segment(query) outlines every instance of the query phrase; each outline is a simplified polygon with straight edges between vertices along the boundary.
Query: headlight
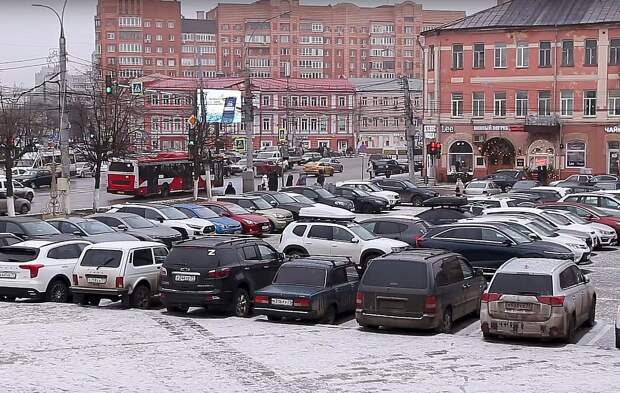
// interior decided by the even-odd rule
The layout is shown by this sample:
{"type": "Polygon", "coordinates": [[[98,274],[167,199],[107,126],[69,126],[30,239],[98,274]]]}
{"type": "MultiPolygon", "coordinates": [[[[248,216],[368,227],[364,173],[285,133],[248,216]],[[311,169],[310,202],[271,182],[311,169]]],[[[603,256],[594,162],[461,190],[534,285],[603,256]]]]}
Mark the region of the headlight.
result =
{"type": "Polygon", "coordinates": [[[572,243],[571,244],[567,244],[567,245],[569,248],[583,250],[587,249],[587,247],[585,245],[572,243]]]}
{"type": "Polygon", "coordinates": [[[284,219],[285,217],[284,215],[276,213],[275,215],[274,213],[274,217],[278,219],[284,219]]]}
{"type": "Polygon", "coordinates": [[[346,203],[341,201],[337,201],[336,200],[335,205],[342,206],[346,206],[346,203]]]}
{"type": "Polygon", "coordinates": [[[405,246],[401,246],[403,247],[391,247],[392,252],[395,253],[397,253],[405,250],[408,248],[405,246]]]}
{"type": "Polygon", "coordinates": [[[195,230],[201,230],[203,227],[199,225],[189,224],[188,223],[188,227],[195,230]]]}
{"type": "Polygon", "coordinates": [[[254,225],[255,223],[255,222],[251,220],[244,219],[242,220],[245,224],[250,225],[254,225]]]}

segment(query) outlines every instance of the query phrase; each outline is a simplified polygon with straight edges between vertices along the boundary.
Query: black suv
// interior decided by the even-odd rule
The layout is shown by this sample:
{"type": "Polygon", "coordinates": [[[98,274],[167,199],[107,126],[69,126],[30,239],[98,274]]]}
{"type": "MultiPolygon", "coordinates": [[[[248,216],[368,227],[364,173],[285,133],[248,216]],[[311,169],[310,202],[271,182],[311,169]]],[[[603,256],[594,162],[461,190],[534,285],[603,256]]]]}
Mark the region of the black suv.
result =
{"type": "Polygon", "coordinates": [[[335,196],[330,192],[319,186],[294,186],[292,187],[288,187],[281,190],[283,192],[288,192],[297,193],[302,195],[317,203],[320,203],[352,211],[356,210],[353,202],[347,199],[335,196]]]}
{"type": "Polygon", "coordinates": [[[366,229],[379,237],[384,237],[402,241],[407,243],[414,247],[417,247],[417,242],[428,232],[430,225],[423,220],[415,217],[388,215],[389,216],[376,217],[361,221],[359,224],[366,229]]]}
{"type": "Polygon", "coordinates": [[[244,195],[252,196],[256,196],[260,197],[267,202],[273,207],[275,207],[290,211],[293,215],[293,217],[296,221],[299,217],[299,214],[302,208],[306,207],[310,207],[313,205],[298,202],[285,193],[276,191],[257,191],[248,193],[244,195]]]}
{"type": "Polygon", "coordinates": [[[183,242],[174,246],[165,261],[160,271],[160,290],[162,302],[169,312],[186,312],[189,307],[203,307],[229,311],[236,316],[245,317],[251,314],[251,300],[256,290],[271,284],[276,273],[283,261],[283,256],[264,241],[254,238],[242,238],[231,236],[219,235],[183,242]]]}
{"type": "Polygon", "coordinates": [[[379,213],[385,210],[389,210],[389,203],[386,199],[371,195],[371,194],[363,190],[347,187],[335,187],[333,191],[332,191],[335,196],[341,197],[349,200],[353,202],[355,207],[355,211],[361,213],[379,213]]]}
{"type": "Polygon", "coordinates": [[[422,206],[424,201],[430,198],[438,196],[437,193],[430,189],[424,188],[420,188],[410,181],[405,179],[377,179],[372,181],[382,189],[388,191],[392,191],[398,193],[400,197],[401,203],[411,203],[415,206],[422,206]]]}
{"type": "Polygon", "coordinates": [[[384,175],[388,172],[391,174],[399,174],[404,172],[401,167],[397,161],[393,159],[381,159],[379,160],[371,161],[374,173],[377,175],[384,175]]]}
{"type": "Polygon", "coordinates": [[[361,327],[374,328],[379,326],[400,328],[431,329],[446,333],[451,332],[453,321],[472,313],[477,313],[480,309],[480,297],[486,286],[486,282],[480,270],[473,269],[469,262],[459,254],[441,250],[423,249],[425,250],[409,250],[394,254],[385,255],[371,261],[363,276],[359,286],[356,301],[356,320],[361,327]]]}

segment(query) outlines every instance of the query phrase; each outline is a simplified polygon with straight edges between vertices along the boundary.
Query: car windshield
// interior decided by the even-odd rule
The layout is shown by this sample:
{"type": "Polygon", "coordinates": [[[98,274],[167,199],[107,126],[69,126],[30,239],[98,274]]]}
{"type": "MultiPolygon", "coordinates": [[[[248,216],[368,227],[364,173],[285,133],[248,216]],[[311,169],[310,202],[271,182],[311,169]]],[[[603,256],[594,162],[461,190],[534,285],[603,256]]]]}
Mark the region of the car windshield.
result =
{"type": "Polygon", "coordinates": [[[320,197],[325,198],[334,198],[334,195],[332,194],[328,191],[322,188],[316,188],[314,189],[313,189],[320,197]]]}
{"type": "Polygon", "coordinates": [[[285,285],[295,285],[315,287],[324,287],[326,280],[326,270],[321,268],[294,266],[282,266],[279,270],[273,282],[274,284],[285,285]]]}
{"type": "Polygon", "coordinates": [[[128,226],[132,228],[137,229],[151,228],[157,226],[144,218],[140,216],[134,216],[132,217],[124,217],[123,219],[128,226]]]}
{"type": "Polygon", "coordinates": [[[558,236],[553,230],[552,228],[542,224],[533,221],[529,223],[529,225],[535,232],[543,236],[548,237],[554,237],[558,236]]]}
{"type": "Polygon", "coordinates": [[[517,273],[497,273],[492,281],[489,292],[494,293],[513,295],[530,295],[534,296],[547,295],[553,295],[553,290],[552,277],[549,275],[517,273]]]}
{"type": "Polygon", "coordinates": [[[215,212],[208,208],[203,206],[198,206],[200,207],[193,207],[191,210],[197,217],[205,219],[216,218],[220,217],[215,212]]]}
{"type": "Polygon", "coordinates": [[[367,286],[386,287],[417,289],[424,289],[428,287],[428,278],[427,267],[425,263],[408,261],[394,260],[378,259],[371,262],[362,278],[362,284],[367,286]]]}
{"type": "Polygon", "coordinates": [[[527,243],[531,242],[531,239],[519,232],[507,226],[503,226],[501,229],[505,234],[512,238],[515,242],[520,243],[527,243]]]}
{"type": "Polygon", "coordinates": [[[487,183],[479,182],[472,182],[468,184],[466,188],[485,188],[486,184],[487,183]]]}
{"type": "Polygon", "coordinates": [[[115,268],[119,267],[123,255],[122,251],[116,250],[90,249],[85,252],[81,261],[80,265],[90,267],[115,268]]]}
{"type": "Polygon", "coordinates": [[[572,223],[569,219],[558,213],[556,213],[548,211],[544,211],[543,214],[545,217],[557,224],[560,225],[564,226],[572,224],[572,223]]]}
{"type": "Polygon", "coordinates": [[[574,223],[579,224],[586,225],[590,223],[584,219],[580,217],[575,214],[569,213],[565,214],[564,217],[568,219],[574,223]]]}
{"type": "Polygon", "coordinates": [[[356,195],[364,197],[371,196],[367,191],[359,189],[354,189],[353,191],[356,195]]]}
{"type": "Polygon", "coordinates": [[[373,192],[379,192],[383,191],[382,189],[375,184],[373,183],[368,183],[361,185],[364,188],[360,188],[366,191],[373,192]]]}
{"type": "Polygon", "coordinates": [[[257,156],[258,159],[265,159],[274,158],[274,153],[272,152],[259,152],[257,156]]]}
{"type": "Polygon", "coordinates": [[[250,214],[250,212],[244,208],[238,205],[232,204],[227,204],[226,207],[231,213],[238,215],[245,215],[250,214]]]}
{"type": "Polygon", "coordinates": [[[405,185],[406,187],[411,188],[417,188],[417,186],[409,180],[401,180],[401,183],[405,185]]]}
{"type": "Polygon", "coordinates": [[[377,236],[358,224],[350,224],[346,226],[350,230],[361,239],[365,241],[370,240],[377,239],[378,237],[377,236]]]}
{"type": "Polygon", "coordinates": [[[300,194],[298,194],[293,197],[297,202],[302,203],[315,205],[315,202],[304,196],[300,194]]]}
{"type": "Polygon", "coordinates": [[[261,198],[256,198],[251,200],[254,205],[255,205],[257,209],[262,210],[274,208],[270,204],[263,199],[261,198]]]}
{"type": "Polygon", "coordinates": [[[114,233],[115,231],[106,225],[96,220],[90,220],[77,223],[77,226],[83,230],[90,235],[95,235],[107,233],[114,233]]]}
{"type": "Polygon", "coordinates": [[[159,207],[158,209],[167,219],[172,220],[184,220],[188,218],[184,213],[177,209],[172,207],[159,207]]]}
{"type": "Polygon", "coordinates": [[[39,236],[56,235],[61,233],[54,227],[50,224],[46,222],[25,222],[20,224],[26,233],[30,236],[39,236]]]}
{"type": "Polygon", "coordinates": [[[271,195],[278,203],[283,204],[295,203],[296,202],[293,198],[288,195],[280,193],[278,194],[273,194],[271,195]]]}

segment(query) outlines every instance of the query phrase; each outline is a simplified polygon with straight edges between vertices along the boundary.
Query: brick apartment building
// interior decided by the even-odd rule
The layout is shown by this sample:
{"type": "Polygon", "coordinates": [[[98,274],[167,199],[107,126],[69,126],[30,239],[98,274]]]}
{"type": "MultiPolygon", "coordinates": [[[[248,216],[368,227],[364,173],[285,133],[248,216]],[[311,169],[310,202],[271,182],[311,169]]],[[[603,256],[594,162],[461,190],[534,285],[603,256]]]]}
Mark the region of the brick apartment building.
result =
{"type": "Polygon", "coordinates": [[[261,0],[251,4],[235,4],[221,3],[209,11],[198,12],[197,19],[186,19],[181,16],[181,2],[177,0],[99,0],[95,19],[96,53],[104,73],[115,73],[120,80],[156,73],[172,77],[219,76],[240,76],[247,63],[254,77],[277,78],[337,78],[357,77],[392,78],[400,76],[419,77],[421,73],[421,49],[417,41],[421,32],[464,17],[464,12],[424,10],[421,5],[410,1],[371,8],[346,3],[324,6],[303,5],[297,0],[261,0]]]}
{"type": "Polygon", "coordinates": [[[503,167],[533,169],[544,166],[562,178],[574,173],[589,171],[593,173],[618,173],[620,149],[620,3],[616,0],[583,1],[579,0],[513,0],[473,15],[462,20],[425,33],[425,92],[426,102],[424,124],[427,137],[440,141],[444,146],[441,158],[434,161],[434,173],[441,181],[457,171],[479,176],[503,167]]]}

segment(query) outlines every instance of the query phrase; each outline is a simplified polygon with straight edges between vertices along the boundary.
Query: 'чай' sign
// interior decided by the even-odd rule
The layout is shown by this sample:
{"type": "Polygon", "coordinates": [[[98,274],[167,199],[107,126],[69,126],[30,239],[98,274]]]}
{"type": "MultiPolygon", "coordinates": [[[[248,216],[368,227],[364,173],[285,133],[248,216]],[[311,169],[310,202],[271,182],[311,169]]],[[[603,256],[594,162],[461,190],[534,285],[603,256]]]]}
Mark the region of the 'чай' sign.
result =
{"type": "Polygon", "coordinates": [[[620,125],[617,125],[613,126],[606,126],[604,129],[606,133],[620,133],[620,125]]]}

